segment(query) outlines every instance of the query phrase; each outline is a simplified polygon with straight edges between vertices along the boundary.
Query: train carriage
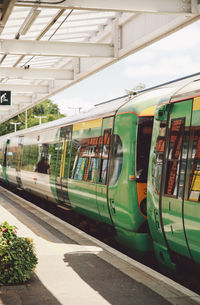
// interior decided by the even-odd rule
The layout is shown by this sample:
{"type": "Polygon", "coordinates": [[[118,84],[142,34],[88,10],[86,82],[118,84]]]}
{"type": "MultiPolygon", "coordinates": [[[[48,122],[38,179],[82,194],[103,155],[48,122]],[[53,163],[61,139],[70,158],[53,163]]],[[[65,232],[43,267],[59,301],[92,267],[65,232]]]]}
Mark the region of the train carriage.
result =
{"type": "Polygon", "coordinates": [[[156,110],[151,149],[150,155],[148,185],[148,220],[154,247],[157,258],[161,265],[166,265],[175,270],[177,265],[192,262],[191,266],[195,264],[200,264],[200,242],[199,238],[200,232],[200,160],[200,80],[197,80],[185,85],[173,95],[169,102],[161,104],[156,110]]]}
{"type": "Polygon", "coordinates": [[[145,92],[132,97],[123,97],[97,106],[87,113],[80,114],[75,117],[63,119],[0,137],[0,161],[1,165],[0,176],[4,181],[38,195],[56,203],[71,208],[100,222],[104,222],[115,228],[118,241],[137,252],[143,254],[152,250],[151,238],[148,231],[146,208],[147,169],[153,122],[153,118],[155,105],[163,100],[168,100],[174,90],[170,88],[162,88],[149,92],[145,92]]]}
{"type": "Polygon", "coordinates": [[[73,117],[62,119],[0,137],[0,180],[38,195],[68,209],[72,209],[97,221],[111,226],[116,231],[116,238],[120,243],[133,251],[136,256],[143,257],[154,251],[160,264],[175,269],[178,264],[185,261],[200,265],[200,245],[199,241],[200,225],[200,85],[199,75],[143,91],[133,96],[124,97],[100,104],[86,113],[81,113],[73,117]]]}

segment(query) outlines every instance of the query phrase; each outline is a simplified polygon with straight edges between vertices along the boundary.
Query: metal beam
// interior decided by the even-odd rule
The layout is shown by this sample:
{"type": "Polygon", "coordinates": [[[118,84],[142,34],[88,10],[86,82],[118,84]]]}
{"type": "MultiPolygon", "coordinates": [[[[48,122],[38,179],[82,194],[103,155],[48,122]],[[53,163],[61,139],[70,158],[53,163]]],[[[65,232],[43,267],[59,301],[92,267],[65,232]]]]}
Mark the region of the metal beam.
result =
{"type": "Polygon", "coordinates": [[[12,97],[12,102],[14,105],[19,104],[25,103],[30,104],[32,103],[32,96],[18,95],[15,96],[14,94],[12,97]]]}
{"type": "Polygon", "coordinates": [[[5,39],[0,39],[0,54],[22,55],[42,56],[71,57],[91,57],[89,56],[96,57],[113,57],[113,47],[111,44],[97,43],[84,43],[66,42],[44,41],[23,40],[5,39]]]}
{"type": "Polygon", "coordinates": [[[11,78],[18,79],[31,79],[36,80],[34,79],[43,80],[47,80],[51,79],[58,80],[73,80],[73,73],[71,70],[61,69],[49,69],[25,68],[12,68],[0,67],[0,75],[2,78],[6,78],[13,79],[11,78]]]}
{"type": "Polygon", "coordinates": [[[16,0],[4,0],[2,6],[1,10],[0,25],[0,34],[4,28],[4,27],[13,8],[15,6],[16,0]]]}
{"type": "MultiPolygon", "coordinates": [[[[198,4],[198,0],[138,0],[108,0],[68,0],[61,4],[53,4],[51,5],[48,1],[48,5],[44,2],[39,5],[41,7],[64,8],[67,9],[90,10],[110,11],[131,12],[149,13],[168,14],[193,14],[197,13],[199,9],[195,4],[198,4]]],[[[31,2],[30,4],[23,2],[18,1],[16,5],[21,6],[31,6],[31,2]]]]}
{"type": "Polygon", "coordinates": [[[10,84],[0,84],[0,90],[3,91],[11,91],[13,93],[49,93],[49,86],[39,85],[28,85],[10,84]]]}

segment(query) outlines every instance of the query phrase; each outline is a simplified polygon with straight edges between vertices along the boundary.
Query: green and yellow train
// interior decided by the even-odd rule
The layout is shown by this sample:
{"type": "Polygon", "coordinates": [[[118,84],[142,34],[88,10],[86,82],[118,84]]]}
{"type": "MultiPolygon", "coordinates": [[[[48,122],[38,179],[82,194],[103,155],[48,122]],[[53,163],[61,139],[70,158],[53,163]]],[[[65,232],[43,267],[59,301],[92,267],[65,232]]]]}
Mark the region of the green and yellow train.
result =
{"type": "Polygon", "coordinates": [[[159,262],[173,267],[183,258],[200,264],[200,244],[198,237],[200,230],[200,98],[200,81],[197,76],[146,90],[135,95],[120,98],[98,105],[88,112],[72,117],[62,119],[0,137],[0,180],[35,194],[57,204],[72,209],[97,221],[111,226],[115,229],[117,241],[130,249],[137,255],[144,256],[154,251],[159,262]]]}

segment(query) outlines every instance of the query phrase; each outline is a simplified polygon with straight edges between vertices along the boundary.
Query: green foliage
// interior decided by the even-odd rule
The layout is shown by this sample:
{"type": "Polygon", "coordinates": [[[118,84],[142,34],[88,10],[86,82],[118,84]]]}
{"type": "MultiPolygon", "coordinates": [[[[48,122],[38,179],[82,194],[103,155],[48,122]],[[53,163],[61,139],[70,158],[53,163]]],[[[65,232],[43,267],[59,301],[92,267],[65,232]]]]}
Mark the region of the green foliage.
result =
{"type": "Polygon", "coordinates": [[[16,228],[15,226],[11,226],[6,222],[0,225],[0,284],[14,284],[25,283],[30,277],[38,261],[36,254],[35,254],[32,240],[27,238],[17,236],[16,228]]]}
{"type": "MultiPolygon", "coordinates": [[[[64,117],[66,115],[61,114],[59,110],[58,105],[53,103],[51,100],[48,99],[43,102],[35,106],[27,111],[27,114],[28,128],[39,124],[39,119],[34,117],[37,116],[45,116],[47,117],[42,119],[42,123],[48,122],[51,121],[64,117]]],[[[21,130],[25,128],[25,113],[22,113],[17,116],[5,122],[0,125],[0,136],[6,134],[10,133],[14,131],[14,125],[10,124],[12,122],[20,122],[21,124],[17,126],[17,130],[21,130]]]]}

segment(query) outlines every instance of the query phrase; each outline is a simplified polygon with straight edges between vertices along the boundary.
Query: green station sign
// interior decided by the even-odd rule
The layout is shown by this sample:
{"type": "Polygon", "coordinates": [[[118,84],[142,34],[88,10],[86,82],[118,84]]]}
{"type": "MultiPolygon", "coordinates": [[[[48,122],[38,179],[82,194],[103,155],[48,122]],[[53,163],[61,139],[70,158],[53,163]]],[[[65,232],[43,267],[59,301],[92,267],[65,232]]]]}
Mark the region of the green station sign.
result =
{"type": "Polygon", "coordinates": [[[11,91],[0,91],[0,106],[2,105],[6,106],[10,106],[11,104],[11,91]]]}

